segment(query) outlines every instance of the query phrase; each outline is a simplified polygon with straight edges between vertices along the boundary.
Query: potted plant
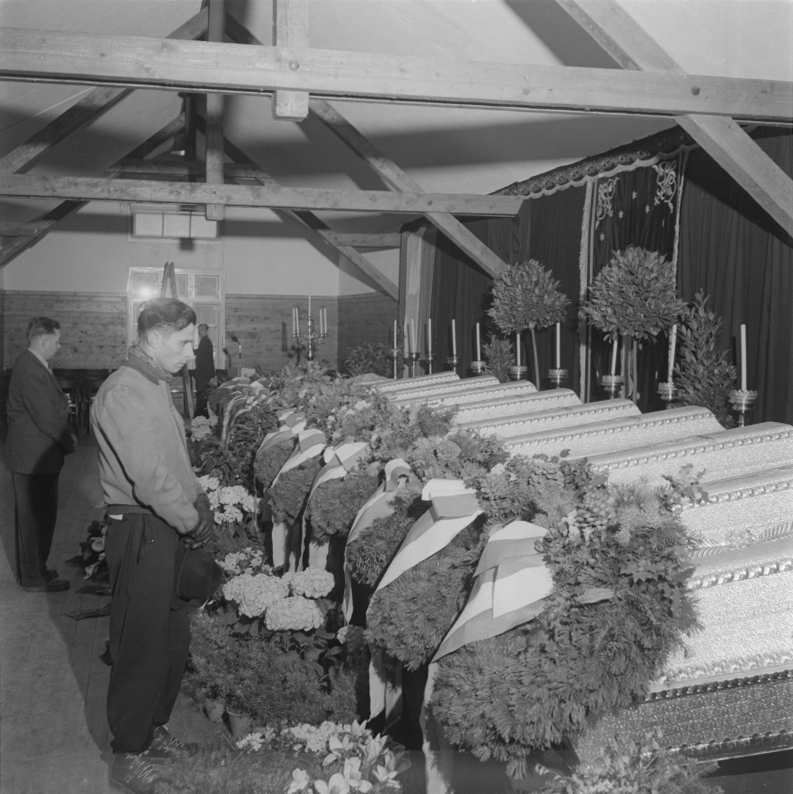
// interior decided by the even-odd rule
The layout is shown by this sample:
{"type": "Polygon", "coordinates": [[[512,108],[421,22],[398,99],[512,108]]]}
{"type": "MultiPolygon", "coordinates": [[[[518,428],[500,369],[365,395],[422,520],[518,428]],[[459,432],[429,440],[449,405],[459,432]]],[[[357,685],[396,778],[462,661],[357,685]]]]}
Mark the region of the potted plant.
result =
{"type": "Polygon", "coordinates": [[[535,383],[539,389],[540,379],[535,331],[564,320],[569,299],[558,290],[559,282],[536,260],[532,259],[511,265],[495,281],[493,287],[493,305],[488,313],[500,330],[507,334],[516,333],[518,348],[521,334],[528,328],[531,333],[535,383]]]}
{"type": "Polygon", "coordinates": [[[660,332],[671,328],[686,304],[677,297],[675,265],[659,253],[634,246],[630,246],[623,251],[615,251],[609,262],[595,278],[589,290],[590,298],[583,306],[583,311],[592,325],[599,329],[615,344],[623,336],[623,365],[628,396],[635,401],[638,397],[637,386],[637,351],[642,341],[652,339],[660,332]]]}

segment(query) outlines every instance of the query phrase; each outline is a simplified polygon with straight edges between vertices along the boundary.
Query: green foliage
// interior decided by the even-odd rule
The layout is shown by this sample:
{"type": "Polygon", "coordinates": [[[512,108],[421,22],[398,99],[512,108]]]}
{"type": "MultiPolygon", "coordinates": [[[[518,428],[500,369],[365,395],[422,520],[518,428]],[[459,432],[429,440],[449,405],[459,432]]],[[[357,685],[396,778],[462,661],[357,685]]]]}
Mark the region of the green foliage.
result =
{"type": "Polygon", "coordinates": [[[537,545],[552,573],[554,586],[542,614],[531,623],[490,640],[471,644],[441,660],[432,707],[451,742],[483,760],[493,757],[507,763],[507,774],[520,778],[525,772],[525,757],[531,750],[545,748],[585,729],[587,716],[628,706],[643,695],[684,633],[695,629],[693,602],[682,584],[691,540],[682,524],[667,510],[661,497],[644,484],[607,488],[585,474],[581,466],[545,460],[528,478],[536,513],[529,519],[548,528],[547,536],[537,545]]]}
{"type": "Polygon", "coordinates": [[[498,379],[501,384],[510,381],[509,370],[515,360],[514,352],[511,341],[491,335],[482,347],[484,358],[487,363],[486,372],[498,379]]]}
{"type": "Polygon", "coordinates": [[[425,481],[435,478],[460,479],[469,480],[506,461],[508,456],[502,442],[493,436],[485,437],[469,430],[458,430],[442,438],[432,437],[418,439],[406,453],[405,458],[419,478],[425,481]]]}
{"type": "Polygon", "coordinates": [[[703,763],[666,750],[661,743],[662,736],[659,730],[637,738],[616,736],[605,745],[601,758],[580,766],[570,777],[559,777],[542,789],[541,794],[599,794],[604,791],[613,794],[718,794],[723,790],[703,780],[704,776],[718,768],[715,762],[703,763]]]}
{"type": "Polygon", "coordinates": [[[670,328],[686,304],[677,298],[675,265],[658,253],[630,245],[625,251],[615,251],[609,263],[600,272],[590,287],[590,299],[584,304],[583,309],[593,325],[612,338],[623,334],[638,340],[654,338],[660,331],[670,328]]]}
{"type": "Polygon", "coordinates": [[[321,467],[321,462],[319,458],[315,458],[300,465],[282,474],[270,489],[269,496],[274,523],[284,523],[288,525],[295,522],[303,509],[312,484],[321,467]]]}
{"type": "Polygon", "coordinates": [[[693,303],[683,309],[678,333],[679,349],[679,361],[674,371],[674,380],[677,392],[674,404],[678,406],[692,405],[705,407],[713,412],[719,422],[726,427],[734,426],[734,418],[730,410],[729,392],[736,388],[737,371],[728,361],[728,351],[719,348],[718,344],[723,321],[706,306],[708,299],[699,290],[693,303]]]}
{"type": "Polygon", "coordinates": [[[316,542],[326,543],[330,536],[347,536],[358,511],[377,488],[378,478],[370,476],[363,470],[347,474],[344,478],[332,480],[322,484],[315,490],[308,503],[306,510],[306,518],[311,530],[312,539],[316,542]]]}
{"type": "MultiPolygon", "coordinates": [[[[187,684],[207,697],[222,700],[229,708],[248,714],[254,718],[254,722],[280,728],[302,723],[318,725],[325,720],[348,722],[356,717],[355,672],[341,667],[330,677],[314,649],[320,650],[313,637],[297,631],[288,637],[286,632],[269,635],[255,635],[235,636],[232,632],[233,624],[223,617],[199,613],[191,621],[191,659],[187,684]]],[[[317,636],[321,644],[323,637],[318,631],[317,636]]]]}
{"type": "Polygon", "coordinates": [[[345,372],[352,376],[356,376],[371,373],[386,377],[390,377],[392,370],[392,362],[389,346],[381,343],[366,343],[351,350],[344,362],[345,372]]]}
{"type": "Polygon", "coordinates": [[[558,291],[559,282],[536,260],[533,259],[514,264],[497,277],[493,286],[493,305],[488,313],[500,330],[505,333],[521,332],[527,328],[543,328],[564,320],[566,308],[570,301],[564,294],[558,291]]]}
{"type": "Polygon", "coordinates": [[[293,451],[296,441],[292,438],[284,442],[275,445],[266,450],[257,452],[255,457],[253,469],[256,482],[265,488],[269,487],[293,451]]]}
{"type": "Polygon", "coordinates": [[[474,571],[486,540],[486,535],[483,531],[484,520],[479,518],[455,537],[445,548],[401,574],[396,580],[374,594],[367,613],[366,640],[383,649],[389,656],[402,662],[408,670],[413,671],[428,663],[463,608],[472,584],[474,571]]]}
{"type": "Polygon", "coordinates": [[[226,452],[240,482],[250,489],[254,489],[254,457],[261,442],[267,434],[277,428],[278,422],[274,413],[268,405],[261,403],[252,406],[247,410],[238,414],[236,419],[229,429],[226,440],[226,452]]]}
{"type": "Polygon", "coordinates": [[[376,585],[415,521],[428,505],[421,500],[421,488],[409,485],[398,491],[392,503],[394,511],[390,516],[376,519],[347,546],[346,557],[351,576],[356,581],[371,587],[376,585]]]}

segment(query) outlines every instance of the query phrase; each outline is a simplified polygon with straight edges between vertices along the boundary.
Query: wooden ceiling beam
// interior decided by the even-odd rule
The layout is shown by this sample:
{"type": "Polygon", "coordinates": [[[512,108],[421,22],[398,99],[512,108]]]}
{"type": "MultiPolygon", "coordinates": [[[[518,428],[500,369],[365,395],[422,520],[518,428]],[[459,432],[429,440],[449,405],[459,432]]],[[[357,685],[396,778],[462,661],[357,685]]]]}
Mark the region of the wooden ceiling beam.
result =
{"type": "Polygon", "coordinates": [[[6,222],[0,222],[0,237],[30,237],[40,235],[49,231],[54,224],[52,221],[48,222],[43,221],[38,223],[6,222]]]}
{"type": "MultiPolygon", "coordinates": [[[[89,123],[114,106],[130,93],[130,89],[100,87],[94,89],[82,97],[78,102],[38,131],[33,136],[0,159],[0,172],[17,173],[30,166],[50,148],[78,129],[89,123]]],[[[165,37],[171,39],[194,39],[204,35],[207,29],[207,11],[203,10],[165,37]]]]}
{"type": "MultiPolygon", "coordinates": [[[[224,185],[223,122],[224,98],[223,93],[213,93],[206,94],[206,151],[205,155],[206,165],[206,175],[205,180],[207,185],[224,185]]],[[[223,42],[224,24],[225,19],[224,0],[208,0],[208,15],[207,38],[209,42],[223,42]]],[[[225,214],[223,204],[206,204],[205,215],[207,220],[222,221],[225,214]]]]}
{"type": "Polygon", "coordinates": [[[793,116],[793,93],[790,82],[706,76],[666,72],[647,72],[475,62],[342,51],[241,46],[233,43],[161,40],[149,38],[7,28],[0,29],[0,78],[55,83],[109,85],[170,90],[264,95],[278,90],[307,91],[321,98],[358,99],[462,106],[629,113],[666,116],[690,113],[728,116],[751,120],[789,121],[793,116]]]}
{"type": "MultiPolygon", "coordinates": [[[[8,244],[0,247],[0,268],[8,263],[25,250],[34,245],[41,239],[60,221],[74,214],[89,202],[83,201],[65,201],[33,221],[33,224],[40,228],[34,233],[26,237],[18,237],[8,244]]],[[[184,115],[181,115],[166,125],[128,154],[131,159],[145,158],[153,153],[184,128],[184,115]]],[[[104,175],[109,177],[116,176],[117,172],[111,167],[104,175]]]]}
{"type": "MultiPolygon", "coordinates": [[[[387,157],[325,100],[312,99],[310,103],[311,111],[320,118],[331,132],[368,163],[371,168],[393,189],[398,191],[421,192],[421,187],[407,174],[387,157]]],[[[440,212],[427,212],[425,217],[487,273],[494,278],[498,277],[507,267],[506,263],[478,238],[463,224],[451,214],[440,212]]]]}
{"type": "MultiPolygon", "coordinates": [[[[693,113],[675,117],[676,122],[729,174],[751,195],[788,234],[793,235],[793,181],[751,138],[734,119],[693,113]]],[[[614,0],[601,0],[597,2],[578,0],[557,0],[558,4],[563,8],[626,70],[648,70],[644,73],[665,73],[684,74],[681,66],[614,0]]]]}
{"type": "Polygon", "coordinates": [[[330,232],[324,237],[335,244],[356,248],[396,248],[400,247],[402,240],[402,235],[398,233],[352,233],[330,232]]]}
{"type": "Polygon", "coordinates": [[[399,193],[387,191],[341,191],[337,190],[235,185],[209,185],[197,183],[85,177],[53,177],[0,174],[0,195],[24,198],[54,199],[61,198],[85,201],[126,201],[142,203],[184,203],[293,209],[420,214],[437,211],[463,215],[510,216],[516,214],[523,200],[521,196],[419,193],[399,193]]]}
{"type": "MultiPolygon", "coordinates": [[[[308,31],[309,27],[309,17],[308,0],[275,0],[273,7],[275,17],[274,32],[274,42],[276,46],[305,51],[309,45],[308,31]]],[[[273,104],[273,113],[275,118],[286,120],[301,121],[307,117],[309,110],[309,95],[307,91],[288,91],[276,90],[273,104]]]]}
{"type": "MultiPolygon", "coordinates": [[[[315,234],[353,264],[365,278],[384,294],[396,301],[400,298],[398,286],[383,274],[351,245],[334,239],[337,235],[320,218],[310,211],[299,211],[285,210],[284,214],[295,220],[315,234]]],[[[254,168],[259,168],[248,156],[226,138],[224,145],[226,155],[237,164],[254,168]]],[[[259,178],[262,184],[275,181],[265,172],[261,170],[259,178]]]]}

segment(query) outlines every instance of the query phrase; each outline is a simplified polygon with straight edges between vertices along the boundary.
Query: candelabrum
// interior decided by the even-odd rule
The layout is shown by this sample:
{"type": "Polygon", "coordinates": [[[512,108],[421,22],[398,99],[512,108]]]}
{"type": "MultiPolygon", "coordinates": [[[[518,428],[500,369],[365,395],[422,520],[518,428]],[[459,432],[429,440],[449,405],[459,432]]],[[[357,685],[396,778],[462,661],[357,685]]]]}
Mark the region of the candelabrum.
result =
{"type": "Polygon", "coordinates": [[[623,376],[617,375],[603,375],[601,378],[601,384],[608,392],[611,399],[615,399],[618,395],[624,382],[623,376]]]}
{"type": "Polygon", "coordinates": [[[420,358],[420,353],[417,351],[413,351],[406,353],[405,360],[410,369],[410,378],[416,378],[416,365],[420,358]]]}
{"type": "Polygon", "coordinates": [[[549,378],[556,389],[561,388],[562,384],[568,379],[568,371],[563,368],[553,368],[549,370],[549,378]]]}
{"type": "Polygon", "coordinates": [[[292,338],[296,340],[295,345],[300,349],[306,349],[306,357],[308,361],[313,361],[315,357],[317,345],[329,336],[326,330],[321,330],[318,334],[314,330],[314,323],[310,314],[307,319],[307,329],[305,337],[305,343],[301,342],[301,335],[299,325],[295,326],[295,330],[293,331],[292,338]]]}
{"type": "Polygon", "coordinates": [[[738,422],[740,427],[744,427],[746,423],[746,414],[752,410],[757,402],[758,392],[754,390],[736,389],[729,392],[729,399],[733,409],[738,413],[738,422]]]}
{"type": "Polygon", "coordinates": [[[471,369],[474,375],[480,376],[485,374],[486,370],[486,362],[482,360],[476,360],[471,362],[471,369]]]}
{"type": "Polygon", "coordinates": [[[447,364],[456,372],[459,364],[461,360],[457,355],[453,355],[447,358],[447,364]]]}
{"type": "Polygon", "coordinates": [[[666,404],[667,409],[673,407],[671,403],[675,396],[676,392],[676,388],[673,382],[670,379],[670,381],[659,383],[658,388],[658,393],[661,398],[666,404]]]}
{"type": "Polygon", "coordinates": [[[527,366],[522,365],[518,366],[517,365],[510,367],[509,372],[510,378],[515,381],[518,381],[524,379],[526,375],[528,370],[527,366]]]}

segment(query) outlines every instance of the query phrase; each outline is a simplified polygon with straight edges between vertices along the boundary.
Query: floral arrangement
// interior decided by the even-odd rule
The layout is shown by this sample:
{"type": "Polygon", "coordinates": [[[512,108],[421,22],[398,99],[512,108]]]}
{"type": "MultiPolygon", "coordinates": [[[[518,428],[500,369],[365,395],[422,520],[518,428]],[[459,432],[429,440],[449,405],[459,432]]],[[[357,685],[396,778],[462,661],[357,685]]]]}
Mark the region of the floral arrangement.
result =
{"type": "Polygon", "coordinates": [[[344,362],[345,372],[351,376],[357,376],[370,373],[386,377],[390,376],[392,367],[390,347],[382,343],[366,343],[351,350],[344,362]]]}
{"type": "Polygon", "coordinates": [[[214,513],[215,522],[220,525],[241,524],[253,520],[257,509],[257,499],[241,485],[221,486],[219,478],[204,475],[198,478],[199,483],[209,498],[210,505],[214,513]]]}
{"type": "Polygon", "coordinates": [[[736,367],[728,362],[728,351],[719,348],[718,343],[723,321],[706,306],[708,298],[699,290],[693,303],[683,309],[678,333],[679,347],[679,361],[674,371],[674,379],[677,390],[675,405],[697,405],[710,409],[724,427],[732,427],[735,422],[730,409],[729,392],[736,388],[737,374],[736,367]]]}
{"type": "Polygon", "coordinates": [[[263,549],[248,546],[238,551],[230,552],[218,563],[225,572],[225,573],[233,577],[243,574],[270,573],[271,569],[265,562],[263,549]]]}
{"type": "Polygon", "coordinates": [[[197,416],[192,419],[190,425],[190,434],[193,440],[199,441],[213,434],[214,429],[217,425],[217,416],[213,414],[208,417],[201,416],[197,416]]]}
{"type": "Polygon", "coordinates": [[[486,641],[470,644],[441,659],[431,706],[451,742],[484,760],[491,757],[507,762],[507,773],[517,778],[525,774],[525,758],[531,750],[547,747],[585,730],[587,716],[628,706],[643,695],[682,636],[696,628],[692,598],[683,584],[692,539],[659,493],[642,484],[611,487],[600,485],[580,491],[574,469],[565,471],[556,463],[561,480],[550,476],[554,463],[545,460],[533,494],[534,513],[524,517],[549,529],[538,546],[552,574],[554,585],[543,612],[533,622],[486,641]]]}
{"type": "Polygon", "coordinates": [[[295,439],[291,438],[264,450],[259,450],[255,456],[253,467],[255,481],[263,488],[269,488],[272,483],[293,451],[295,444],[295,439]]]}
{"type": "Polygon", "coordinates": [[[482,347],[483,355],[486,362],[486,373],[496,377],[500,383],[504,383],[510,380],[509,370],[514,360],[514,350],[510,340],[491,335],[482,347]]]}
{"type": "Polygon", "coordinates": [[[85,540],[80,541],[80,554],[68,561],[83,568],[84,572],[84,578],[104,583],[108,582],[108,570],[105,555],[105,540],[108,524],[104,521],[92,521],[87,528],[85,540]]]}
{"type": "Polygon", "coordinates": [[[478,520],[458,535],[448,546],[404,573],[373,596],[367,614],[366,640],[403,664],[411,672],[427,664],[462,610],[473,582],[473,574],[486,539],[483,529],[484,520],[478,520]]]}
{"type": "Polygon", "coordinates": [[[370,475],[367,471],[350,472],[345,478],[328,481],[317,487],[308,502],[306,510],[306,519],[311,531],[312,540],[318,543],[326,543],[331,536],[346,537],[359,510],[375,491],[378,485],[378,477],[370,475]]]}
{"type": "Polygon", "coordinates": [[[488,313],[500,330],[505,334],[521,333],[528,328],[531,333],[535,374],[535,383],[539,385],[540,379],[535,330],[545,328],[558,322],[564,321],[569,300],[558,288],[560,283],[536,260],[532,259],[512,265],[501,273],[494,282],[492,292],[493,304],[488,313]]]}
{"type": "Polygon", "coordinates": [[[706,763],[667,751],[661,743],[663,738],[660,730],[650,734],[636,738],[616,736],[605,745],[600,758],[583,764],[569,777],[558,776],[541,790],[541,794],[599,794],[604,791],[613,794],[633,794],[637,792],[673,792],[677,794],[722,794],[722,789],[707,782],[703,778],[717,769],[716,762],[706,763]]]}
{"type": "Polygon", "coordinates": [[[274,523],[292,524],[297,521],[302,512],[314,481],[322,466],[321,459],[317,458],[308,461],[280,475],[277,481],[270,487],[269,498],[274,523]]]}

